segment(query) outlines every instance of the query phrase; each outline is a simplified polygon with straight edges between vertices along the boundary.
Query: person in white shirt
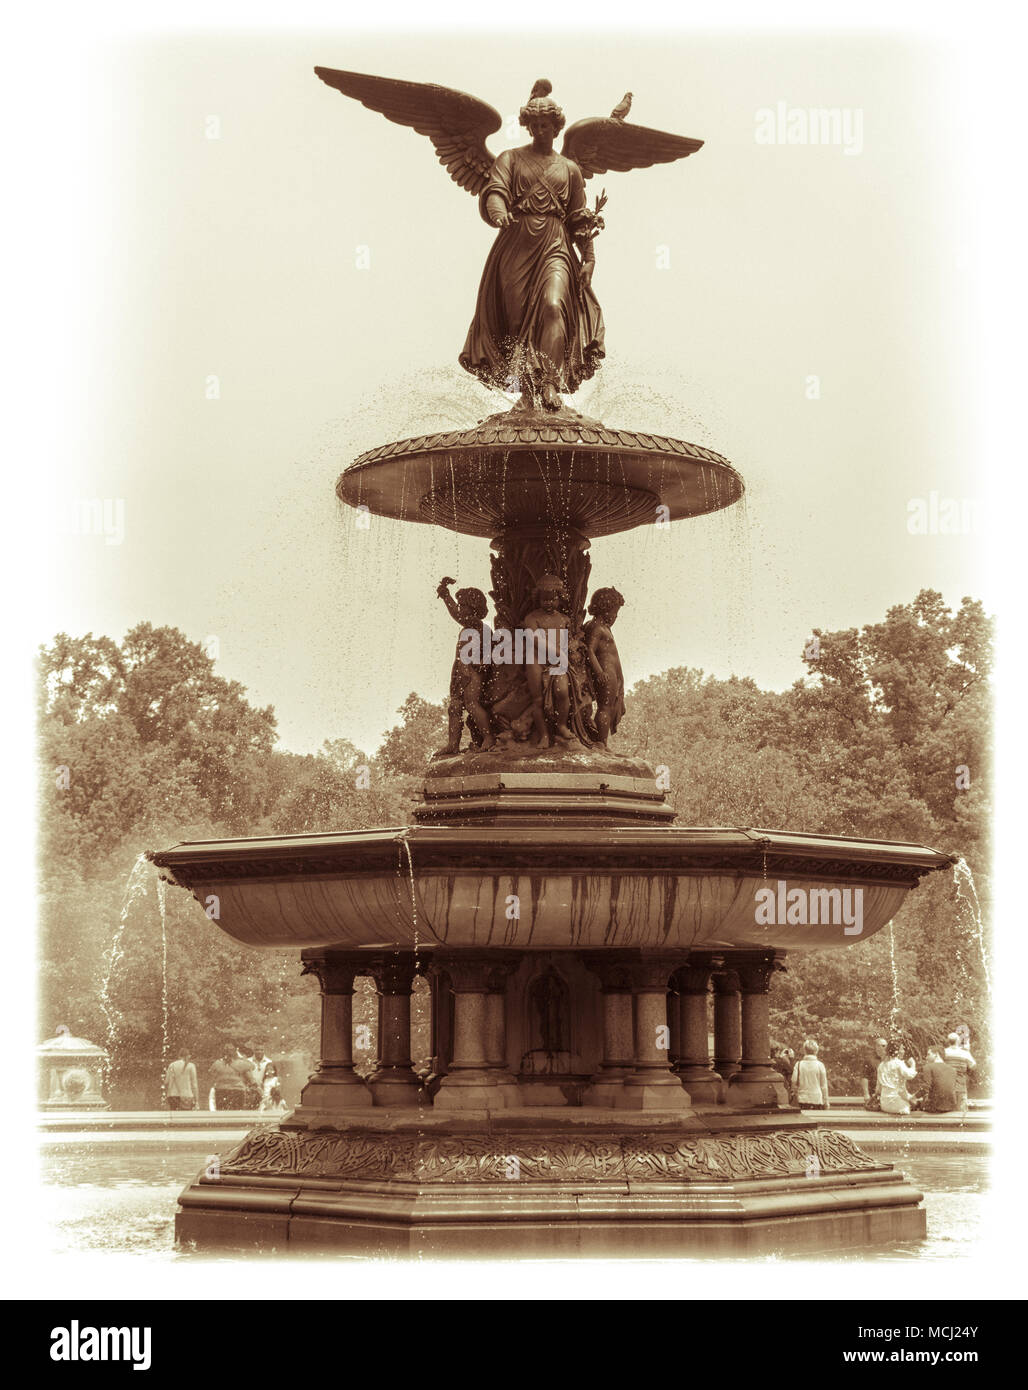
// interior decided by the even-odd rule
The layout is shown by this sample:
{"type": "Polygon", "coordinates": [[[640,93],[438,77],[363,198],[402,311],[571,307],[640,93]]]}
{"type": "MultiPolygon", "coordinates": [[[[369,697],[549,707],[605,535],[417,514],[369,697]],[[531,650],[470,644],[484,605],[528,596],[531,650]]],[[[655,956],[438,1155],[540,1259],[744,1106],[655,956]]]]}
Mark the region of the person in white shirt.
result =
{"type": "Polygon", "coordinates": [[[799,1106],[806,1109],[829,1109],[829,1094],[826,1068],[817,1056],[819,1048],[817,1041],[808,1038],[803,1045],[804,1056],[795,1064],[792,1075],[792,1083],[799,1106]]]}
{"type": "Polygon", "coordinates": [[[167,1070],[165,1081],[165,1089],[169,1110],[191,1110],[196,1108],[198,1100],[198,1087],[196,1067],[188,1050],[183,1050],[181,1056],[170,1064],[167,1070]]]}
{"type": "Polygon", "coordinates": [[[906,1082],[915,1078],[917,1074],[914,1058],[910,1057],[905,1064],[900,1055],[900,1043],[895,1041],[888,1045],[888,1057],[879,1064],[878,1079],[881,1109],[885,1113],[910,1114],[910,1097],[907,1089],[906,1082]]]}
{"type": "Polygon", "coordinates": [[[968,1110],[968,1098],[967,1093],[968,1073],[976,1068],[975,1060],[968,1050],[960,1046],[960,1036],[954,1032],[948,1035],[948,1045],[943,1052],[944,1060],[955,1068],[956,1074],[956,1096],[960,1112],[966,1115],[968,1110]]]}

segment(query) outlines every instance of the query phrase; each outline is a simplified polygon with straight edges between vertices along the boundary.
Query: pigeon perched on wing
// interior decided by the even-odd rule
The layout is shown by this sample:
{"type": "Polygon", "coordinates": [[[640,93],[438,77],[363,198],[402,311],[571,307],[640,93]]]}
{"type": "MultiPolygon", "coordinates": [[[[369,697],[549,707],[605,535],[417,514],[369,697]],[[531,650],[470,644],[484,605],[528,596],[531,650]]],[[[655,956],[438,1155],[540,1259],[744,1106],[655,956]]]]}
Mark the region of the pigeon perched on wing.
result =
{"type": "Polygon", "coordinates": [[[628,115],[630,111],[633,97],[633,95],[629,90],[611,112],[611,118],[622,122],[628,115]]]}

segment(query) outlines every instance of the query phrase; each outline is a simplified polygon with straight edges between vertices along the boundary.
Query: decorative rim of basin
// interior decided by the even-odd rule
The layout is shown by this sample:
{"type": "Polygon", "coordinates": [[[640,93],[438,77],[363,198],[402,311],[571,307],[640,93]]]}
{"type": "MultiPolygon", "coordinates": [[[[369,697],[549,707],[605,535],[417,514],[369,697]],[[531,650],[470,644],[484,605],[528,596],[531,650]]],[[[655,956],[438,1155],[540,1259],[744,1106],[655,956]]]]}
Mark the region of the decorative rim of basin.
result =
{"type": "Polygon", "coordinates": [[[610,428],[568,409],[552,415],[514,408],[465,429],[430,434],[389,443],[365,452],[341,474],[335,491],[342,502],[382,516],[440,526],[464,534],[491,538],[517,525],[544,524],[575,528],[592,538],[654,523],[656,506],[666,506],[668,521],[703,515],[734,505],[746,490],[742,477],[729,461],[715,451],[666,436],[610,428]]]}
{"type": "Polygon", "coordinates": [[[757,875],[771,879],[786,874],[813,879],[914,886],[926,873],[953,865],[956,856],[911,843],[749,828],[712,828],[650,825],[594,828],[413,826],[333,833],[189,842],[147,856],[170,881],[186,888],[213,881],[338,875],[348,877],[386,873],[530,872],[535,873],[593,872],[757,875]]]}

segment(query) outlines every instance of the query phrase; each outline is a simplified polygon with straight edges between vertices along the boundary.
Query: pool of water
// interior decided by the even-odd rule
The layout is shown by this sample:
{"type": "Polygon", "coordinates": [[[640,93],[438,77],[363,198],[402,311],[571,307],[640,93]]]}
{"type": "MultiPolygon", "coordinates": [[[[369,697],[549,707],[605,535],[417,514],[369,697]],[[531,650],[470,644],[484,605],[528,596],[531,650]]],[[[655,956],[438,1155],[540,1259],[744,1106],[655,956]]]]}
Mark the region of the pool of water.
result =
{"type": "MultiPolygon", "coordinates": [[[[242,1136],[227,1141],[122,1143],[64,1142],[44,1147],[41,1172],[51,1223],[54,1252],[114,1251],[167,1260],[202,1258],[174,1248],[174,1220],[177,1198],[184,1186],[217,1154],[228,1154],[242,1136]]],[[[988,1187],[988,1157],[983,1155],[946,1154],[933,1156],[877,1153],[881,1162],[894,1162],[925,1195],[929,1237],[924,1241],[862,1250],[833,1257],[838,1260],[949,1260],[969,1257],[979,1237],[988,1187]]]]}

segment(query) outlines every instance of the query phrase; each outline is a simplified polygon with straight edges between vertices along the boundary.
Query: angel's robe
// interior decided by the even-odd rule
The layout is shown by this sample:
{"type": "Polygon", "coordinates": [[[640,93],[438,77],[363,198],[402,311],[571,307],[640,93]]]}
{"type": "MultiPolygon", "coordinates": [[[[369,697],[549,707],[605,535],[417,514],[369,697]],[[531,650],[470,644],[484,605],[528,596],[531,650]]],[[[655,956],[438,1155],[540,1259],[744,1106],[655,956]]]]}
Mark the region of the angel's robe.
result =
{"type": "Polygon", "coordinates": [[[559,154],[540,155],[530,146],[502,152],[495,160],[488,184],[480,196],[483,211],[497,194],[515,219],[498,233],[483,272],[474,316],[459,363],[488,384],[506,390],[537,388],[555,372],[558,389],[571,394],[594,373],[604,353],[604,329],[601,309],[590,287],[584,283],[571,237],[586,218],[584,179],[578,165],[559,154]],[[545,305],[559,304],[559,319],[546,321],[545,305]]]}

